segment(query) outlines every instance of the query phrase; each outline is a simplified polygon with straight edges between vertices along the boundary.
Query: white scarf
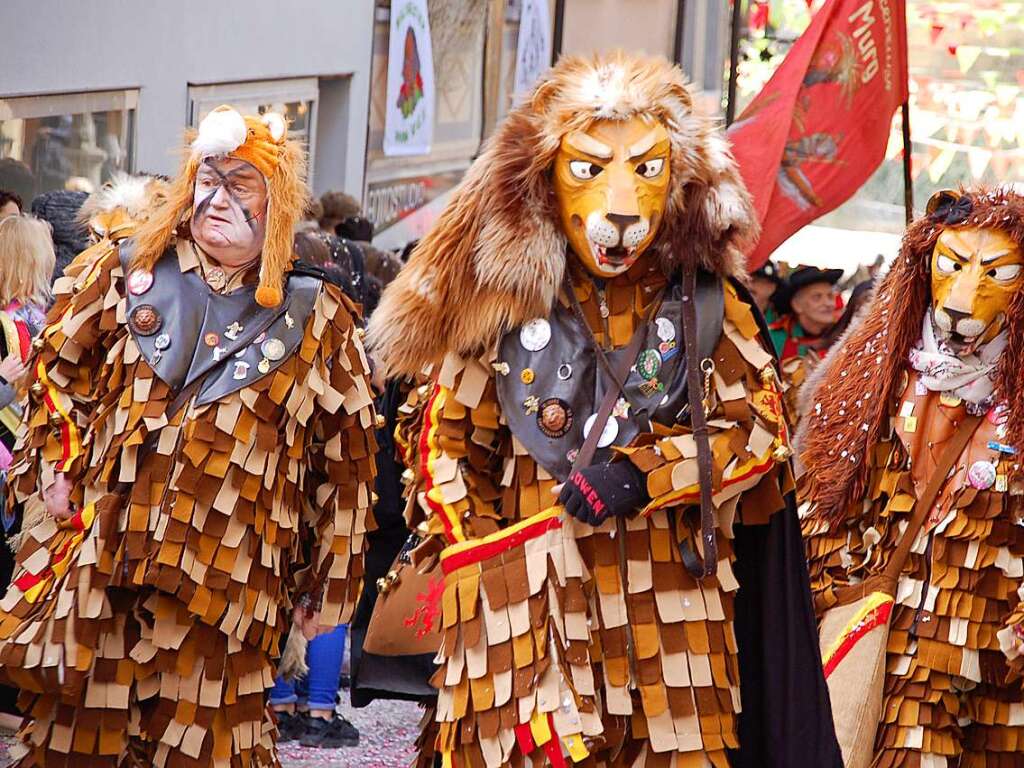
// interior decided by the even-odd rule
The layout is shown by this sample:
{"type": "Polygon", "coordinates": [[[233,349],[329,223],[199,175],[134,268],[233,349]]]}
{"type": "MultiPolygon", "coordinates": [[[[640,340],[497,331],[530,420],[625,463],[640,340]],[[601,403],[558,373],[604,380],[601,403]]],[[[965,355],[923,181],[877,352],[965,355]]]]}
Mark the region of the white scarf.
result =
{"type": "Polygon", "coordinates": [[[925,314],[921,338],[908,357],[914,370],[921,374],[920,381],[929,391],[950,392],[968,403],[977,406],[990,404],[994,388],[993,376],[1000,356],[1007,344],[1007,334],[1005,330],[973,353],[961,356],[956,354],[943,342],[937,341],[931,311],[925,314]]]}

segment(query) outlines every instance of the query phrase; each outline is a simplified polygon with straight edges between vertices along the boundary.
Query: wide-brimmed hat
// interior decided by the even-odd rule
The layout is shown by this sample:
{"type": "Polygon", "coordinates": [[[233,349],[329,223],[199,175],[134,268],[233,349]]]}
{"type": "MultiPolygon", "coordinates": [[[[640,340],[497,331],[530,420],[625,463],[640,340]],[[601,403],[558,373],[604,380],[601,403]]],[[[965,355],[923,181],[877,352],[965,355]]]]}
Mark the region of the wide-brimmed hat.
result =
{"type": "Polygon", "coordinates": [[[804,265],[793,270],[782,283],[773,298],[774,302],[780,313],[786,314],[792,311],[791,302],[792,298],[800,289],[816,283],[826,283],[833,286],[843,277],[844,269],[822,269],[817,267],[804,265]]]}
{"type": "Polygon", "coordinates": [[[760,278],[772,281],[778,286],[783,282],[783,278],[781,277],[778,266],[773,262],[769,260],[755,270],[750,273],[752,278],[760,278]]]}

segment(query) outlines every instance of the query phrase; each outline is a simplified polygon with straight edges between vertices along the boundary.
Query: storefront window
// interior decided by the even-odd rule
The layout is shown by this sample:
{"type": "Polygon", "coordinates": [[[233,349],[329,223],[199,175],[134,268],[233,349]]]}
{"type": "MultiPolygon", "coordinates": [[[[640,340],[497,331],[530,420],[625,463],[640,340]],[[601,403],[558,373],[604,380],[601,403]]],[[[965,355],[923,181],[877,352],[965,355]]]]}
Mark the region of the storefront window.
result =
{"type": "Polygon", "coordinates": [[[284,80],[193,86],[189,88],[190,104],[189,124],[195,128],[210,111],[223,104],[229,104],[243,114],[263,114],[268,111],[279,112],[286,120],[289,126],[288,137],[307,145],[310,154],[309,165],[311,175],[314,167],[315,145],[315,113],[319,97],[318,78],[293,78],[284,80]]]}
{"type": "Polygon", "coordinates": [[[53,95],[0,99],[0,188],[16,192],[28,203],[36,194],[59,189],[71,189],[91,192],[97,189],[117,171],[132,171],[134,163],[135,123],[138,92],[133,90],[53,95]]]}
{"type": "MultiPolygon", "coordinates": [[[[932,193],[940,189],[973,183],[1015,183],[1024,179],[1024,157],[1019,148],[1024,136],[1024,53],[1018,33],[1024,23],[1024,3],[906,0],[914,206],[919,213],[932,193]]],[[[811,18],[806,0],[752,0],[744,5],[744,27],[741,48],[738,114],[772,74],[795,39],[803,32],[811,18]]],[[[895,116],[885,162],[849,202],[815,222],[826,227],[898,233],[904,227],[902,145],[899,114],[895,116]]],[[[815,11],[822,3],[816,0],[810,8],[815,11]]]]}

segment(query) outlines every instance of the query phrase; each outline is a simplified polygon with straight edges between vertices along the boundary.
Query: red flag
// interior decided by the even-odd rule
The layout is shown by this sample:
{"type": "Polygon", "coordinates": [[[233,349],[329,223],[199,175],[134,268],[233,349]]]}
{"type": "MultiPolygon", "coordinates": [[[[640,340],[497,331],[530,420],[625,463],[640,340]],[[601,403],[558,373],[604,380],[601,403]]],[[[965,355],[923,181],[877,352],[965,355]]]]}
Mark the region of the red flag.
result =
{"type": "Polygon", "coordinates": [[[894,112],[908,98],[905,0],[828,0],[813,18],[806,32],[796,41],[774,75],[727,132],[741,173],[752,195],[762,227],[762,236],[748,259],[751,270],[761,266],[781,243],[807,223],[830,211],[852,196],[884,159],[894,112]]]}

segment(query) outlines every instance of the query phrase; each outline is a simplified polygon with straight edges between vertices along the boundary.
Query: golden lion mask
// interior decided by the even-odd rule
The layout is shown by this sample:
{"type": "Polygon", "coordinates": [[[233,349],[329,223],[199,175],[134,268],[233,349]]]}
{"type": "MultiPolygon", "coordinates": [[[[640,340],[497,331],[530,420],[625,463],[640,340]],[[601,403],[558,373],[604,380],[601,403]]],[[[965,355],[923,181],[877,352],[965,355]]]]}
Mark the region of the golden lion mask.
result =
{"type": "Polygon", "coordinates": [[[1020,289],[1024,270],[1024,257],[1019,246],[1002,231],[988,228],[966,227],[946,229],[939,237],[931,255],[931,288],[933,317],[939,334],[957,353],[971,353],[997,336],[1005,324],[1006,311],[1015,292],[1020,289]]]}
{"type": "Polygon", "coordinates": [[[606,278],[627,271],[653,240],[661,223],[667,200],[670,177],[670,140],[666,127],[657,121],[635,117],[629,120],[597,120],[588,130],[569,133],[563,138],[554,162],[553,182],[561,225],[573,251],[592,274],[606,278]]]}

